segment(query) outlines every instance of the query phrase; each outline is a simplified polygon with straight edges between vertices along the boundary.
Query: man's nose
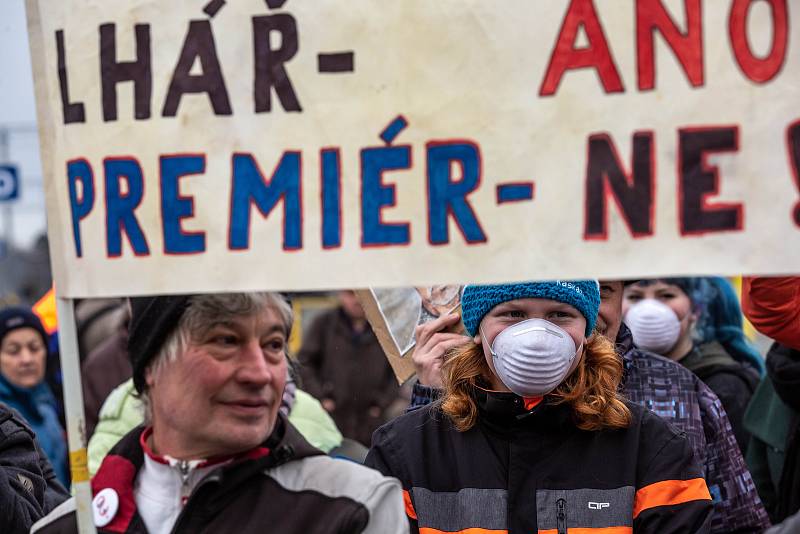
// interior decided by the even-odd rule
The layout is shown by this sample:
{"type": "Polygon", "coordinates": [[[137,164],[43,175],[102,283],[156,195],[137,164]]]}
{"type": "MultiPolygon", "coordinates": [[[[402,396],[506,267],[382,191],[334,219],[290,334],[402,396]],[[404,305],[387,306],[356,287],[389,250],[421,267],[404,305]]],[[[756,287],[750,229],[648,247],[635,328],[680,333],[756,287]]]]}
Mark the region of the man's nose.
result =
{"type": "Polygon", "coordinates": [[[241,365],[237,373],[237,378],[242,382],[258,385],[265,385],[272,381],[273,377],[273,370],[266,357],[258,339],[254,339],[243,345],[241,357],[240,361],[241,365]]]}

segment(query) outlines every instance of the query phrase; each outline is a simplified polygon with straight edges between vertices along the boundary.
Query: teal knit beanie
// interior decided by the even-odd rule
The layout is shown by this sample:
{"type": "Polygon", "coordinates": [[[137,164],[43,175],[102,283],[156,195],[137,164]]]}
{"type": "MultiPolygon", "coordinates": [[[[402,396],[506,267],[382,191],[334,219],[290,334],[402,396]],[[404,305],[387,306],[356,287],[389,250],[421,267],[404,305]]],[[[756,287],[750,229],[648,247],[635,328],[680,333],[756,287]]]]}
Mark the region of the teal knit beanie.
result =
{"type": "Polygon", "coordinates": [[[472,336],[476,335],[481,321],[490,310],[499,304],[513,300],[527,298],[537,298],[550,299],[571,305],[579,311],[586,319],[585,337],[591,336],[596,320],[600,303],[599,284],[594,280],[570,281],[535,282],[491,285],[469,285],[464,288],[462,299],[462,318],[466,331],[472,336]]]}

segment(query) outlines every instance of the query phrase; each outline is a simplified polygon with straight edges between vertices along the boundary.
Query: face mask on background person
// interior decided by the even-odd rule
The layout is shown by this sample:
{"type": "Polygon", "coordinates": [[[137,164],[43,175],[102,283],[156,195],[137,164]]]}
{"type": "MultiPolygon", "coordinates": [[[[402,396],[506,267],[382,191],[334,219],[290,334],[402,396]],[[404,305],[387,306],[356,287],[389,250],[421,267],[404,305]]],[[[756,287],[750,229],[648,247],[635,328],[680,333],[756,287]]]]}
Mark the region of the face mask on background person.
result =
{"type": "Polygon", "coordinates": [[[529,319],[505,328],[494,338],[490,348],[496,373],[502,382],[514,393],[523,397],[539,397],[550,393],[574,370],[580,359],[572,337],[560,327],[544,319],[529,319]]]}
{"type": "Polygon", "coordinates": [[[676,344],[680,336],[681,327],[679,318],[670,307],[654,299],[643,299],[630,307],[624,318],[625,323],[631,331],[635,345],[641,349],[663,355],[668,353],[676,344]]]}

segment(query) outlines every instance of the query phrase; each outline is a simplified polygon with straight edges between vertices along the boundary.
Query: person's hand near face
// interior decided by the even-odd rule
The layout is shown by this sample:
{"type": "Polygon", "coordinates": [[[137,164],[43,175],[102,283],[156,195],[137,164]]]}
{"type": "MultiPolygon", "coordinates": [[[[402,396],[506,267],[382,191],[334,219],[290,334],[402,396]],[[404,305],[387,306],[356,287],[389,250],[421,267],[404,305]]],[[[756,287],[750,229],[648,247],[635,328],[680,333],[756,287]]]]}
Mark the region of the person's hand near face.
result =
{"type": "Polygon", "coordinates": [[[40,334],[33,328],[24,327],[14,330],[5,335],[0,346],[0,372],[12,385],[22,388],[31,388],[39,384],[44,378],[46,363],[46,348],[45,343],[40,334]]]}
{"type": "Polygon", "coordinates": [[[442,388],[441,368],[446,354],[451,349],[467,343],[470,338],[465,335],[447,332],[459,323],[461,317],[456,313],[451,313],[417,326],[415,331],[416,345],[412,357],[419,383],[425,386],[436,388],[442,388]]]}

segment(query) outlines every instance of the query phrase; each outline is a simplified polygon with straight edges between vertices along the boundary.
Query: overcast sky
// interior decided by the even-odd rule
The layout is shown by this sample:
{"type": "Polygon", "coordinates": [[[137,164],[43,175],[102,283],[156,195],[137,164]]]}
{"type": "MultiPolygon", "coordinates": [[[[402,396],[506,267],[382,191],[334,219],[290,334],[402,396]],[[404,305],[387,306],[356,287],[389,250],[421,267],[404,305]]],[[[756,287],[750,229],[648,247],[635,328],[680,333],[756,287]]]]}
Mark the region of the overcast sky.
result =
{"type": "MultiPolygon", "coordinates": [[[[45,212],[41,173],[38,150],[38,139],[33,128],[36,120],[35,102],[25,17],[24,0],[0,0],[0,74],[0,128],[10,128],[9,144],[10,160],[21,169],[21,198],[12,204],[14,241],[16,245],[28,246],[36,236],[45,231],[45,212]]],[[[6,238],[5,217],[0,214],[0,239],[6,238]]],[[[3,205],[0,210],[7,209],[3,205]]]]}

